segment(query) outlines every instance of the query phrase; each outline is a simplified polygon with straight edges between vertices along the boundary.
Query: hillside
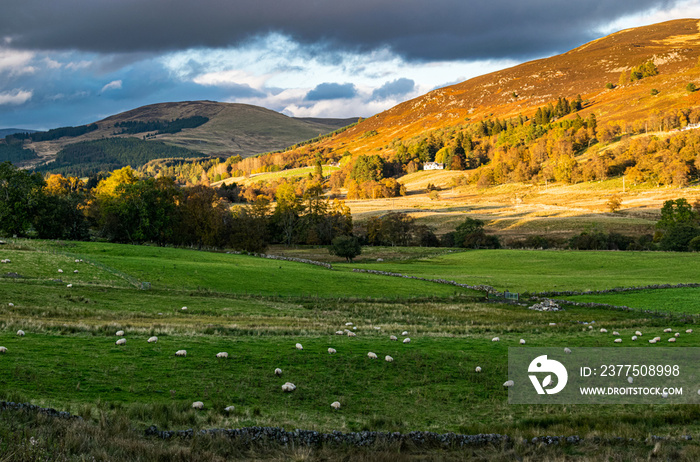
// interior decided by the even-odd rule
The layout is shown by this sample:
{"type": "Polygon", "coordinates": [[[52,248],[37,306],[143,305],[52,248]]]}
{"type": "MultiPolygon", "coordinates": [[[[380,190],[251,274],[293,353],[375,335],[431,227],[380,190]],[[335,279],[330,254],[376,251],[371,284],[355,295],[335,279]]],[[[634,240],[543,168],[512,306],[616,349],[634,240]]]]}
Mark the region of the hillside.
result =
{"type": "Polygon", "coordinates": [[[358,119],[295,119],[265,108],[250,105],[204,101],[178,102],[156,104],[138,108],[106,118],[97,122],[97,129],[76,137],[64,137],[54,140],[26,143],[25,147],[35,150],[44,162],[53,159],[59,151],[69,144],[114,137],[147,136],[149,140],[158,140],[174,146],[187,148],[207,155],[218,156],[228,156],[239,155],[246,157],[256,154],[278,150],[338,129],[356,122],[358,119]],[[167,121],[190,118],[195,116],[207,118],[207,122],[195,128],[188,128],[176,133],[165,133],[157,134],[155,130],[136,134],[126,134],[117,124],[138,122],[167,121]]]}

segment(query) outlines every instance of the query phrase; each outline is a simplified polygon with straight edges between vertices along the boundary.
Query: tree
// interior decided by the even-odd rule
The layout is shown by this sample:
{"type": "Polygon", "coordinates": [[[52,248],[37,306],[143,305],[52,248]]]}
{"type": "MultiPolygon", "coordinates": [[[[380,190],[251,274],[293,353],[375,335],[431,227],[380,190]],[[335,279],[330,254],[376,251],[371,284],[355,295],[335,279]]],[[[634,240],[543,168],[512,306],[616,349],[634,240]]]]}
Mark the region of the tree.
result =
{"type": "Polygon", "coordinates": [[[662,234],[658,240],[660,248],[667,251],[687,251],[691,240],[700,234],[700,226],[698,222],[698,214],[684,198],[679,198],[681,199],[665,201],[661,211],[661,217],[656,226],[662,234]]]}
{"type": "Polygon", "coordinates": [[[347,262],[351,262],[356,256],[361,254],[361,247],[357,239],[354,237],[343,235],[334,238],[329,248],[329,253],[346,259],[347,262]]]}
{"type": "Polygon", "coordinates": [[[0,233],[12,236],[13,235],[23,236],[28,232],[34,219],[43,195],[42,190],[45,184],[43,177],[38,173],[29,173],[24,170],[20,170],[7,161],[0,165],[0,233]]]}
{"type": "Polygon", "coordinates": [[[621,198],[616,194],[613,194],[610,198],[607,203],[608,209],[609,209],[611,213],[615,213],[616,211],[620,209],[622,202],[621,198]]]}
{"type": "Polygon", "coordinates": [[[697,89],[695,84],[691,82],[692,83],[688,83],[686,87],[686,90],[691,93],[696,91],[696,89],[697,89]]]}

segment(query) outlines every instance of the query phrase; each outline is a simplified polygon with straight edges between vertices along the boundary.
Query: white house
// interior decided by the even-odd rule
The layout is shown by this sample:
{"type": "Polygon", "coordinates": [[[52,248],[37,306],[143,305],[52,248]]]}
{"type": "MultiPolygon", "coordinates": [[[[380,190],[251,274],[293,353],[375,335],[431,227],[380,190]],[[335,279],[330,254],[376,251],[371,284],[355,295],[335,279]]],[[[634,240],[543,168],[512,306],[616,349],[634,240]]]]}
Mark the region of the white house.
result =
{"type": "Polygon", "coordinates": [[[423,170],[440,170],[444,169],[444,165],[443,163],[431,162],[425,162],[423,165],[423,170]]]}

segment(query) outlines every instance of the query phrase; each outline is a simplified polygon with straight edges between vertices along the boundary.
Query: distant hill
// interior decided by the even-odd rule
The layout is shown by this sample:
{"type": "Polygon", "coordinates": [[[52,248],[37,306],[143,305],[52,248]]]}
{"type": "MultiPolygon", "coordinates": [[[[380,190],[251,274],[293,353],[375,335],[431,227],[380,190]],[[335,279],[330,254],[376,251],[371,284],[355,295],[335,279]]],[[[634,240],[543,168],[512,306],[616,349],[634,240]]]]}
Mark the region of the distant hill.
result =
{"type": "Polygon", "coordinates": [[[78,136],[26,142],[24,147],[36,151],[42,162],[52,161],[60,151],[70,144],[112,138],[135,137],[150,141],[159,141],[169,145],[194,150],[193,157],[202,154],[210,156],[228,156],[239,155],[246,157],[261,153],[276,151],[319,136],[357,122],[357,118],[345,119],[293,118],[271,110],[251,105],[205,101],[159,103],[138,108],[95,122],[98,128],[78,136]],[[207,120],[194,128],[184,128],[174,133],[163,130],[162,123],[178,120],[207,120]],[[150,122],[157,122],[151,125],[152,130],[140,132],[140,127],[148,128],[150,122]]]}
{"type": "Polygon", "coordinates": [[[37,131],[33,130],[16,128],[3,128],[5,129],[0,129],[0,139],[6,137],[6,136],[18,133],[33,133],[37,131]]]}

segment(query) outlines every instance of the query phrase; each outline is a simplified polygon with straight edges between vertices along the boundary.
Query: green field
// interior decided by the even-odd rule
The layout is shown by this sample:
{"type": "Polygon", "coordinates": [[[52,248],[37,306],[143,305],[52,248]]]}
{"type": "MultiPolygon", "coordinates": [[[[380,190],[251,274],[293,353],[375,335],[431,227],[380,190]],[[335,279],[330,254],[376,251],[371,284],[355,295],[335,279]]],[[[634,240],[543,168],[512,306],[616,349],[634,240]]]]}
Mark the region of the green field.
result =
{"type": "Polygon", "coordinates": [[[567,300],[579,302],[589,302],[611,304],[609,305],[626,306],[646,310],[651,310],[675,313],[687,313],[700,314],[700,288],[669,288],[665,289],[644,290],[614,293],[569,296],[561,297],[567,300]]]}
{"type": "MultiPolygon", "coordinates": [[[[234,450],[229,444],[220,447],[206,440],[158,443],[142,438],[143,429],[152,424],[162,429],[262,426],[348,432],[370,430],[507,434],[516,439],[551,434],[635,438],[642,441],[651,434],[676,437],[700,432],[700,410],[695,406],[671,405],[561,406],[507,405],[508,350],[525,338],[528,346],[584,347],[614,346],[612,335],[600,333],[598,327],[620,332],[624,347],[655,348],[700,346],[700,334],[682,335],[677,344],[658,346],[628,340],[638,328],[647,336],[662,335],[665,328],[698,330],[688,319],[671,313],[654,315],[597,308],[571,308],[555,313],[534,312],[521,306],[483,303],[475,292],[415,280],[349,272],[350,264],[333,271],[315,266],[236,255],[179,249],[88,243],[17,241],[0,248],[0,257],[13,260],[0,268],[0,301],[0,344],[9,350],[0,357],[0,399],[51,406],[83,416],[86,423],[69,426],[0,414],[0,456],[20,424],[23,441],[36,436],[48,454],[92,454],[98,460],[128,459],[213,460],[234,450]],[[289,380],[298,387],[294,393],[283,393],[280,386],[289,380]],[[125,330],[126,346],[116,346],[116,330],[125,330]],[[190,408],[193,401],[205,402],[202,412],[190,408]],[[136,288],[146,279],[153,284],[149,291],[136,288]],[[353,330],[357,337],[334,334],[343,329],[353,330]],[[164,456],[177,448],[190,456],[164,456]],[[228,360],[214,357],[221,350],[229,353],[228,360]],[[179,349],[187,350],[186,358],[173,355],[179,349]],[[335,400],[342,404],[337,412],[329,406],[335,400]],[[277,366],[284,371],[280,378],[272,373],[277,366]],[[146,341],[151,335],[159,336],[157,344],[146,341]],[[223,408],[232,404],[236,410],[228,414],[223,408]],[[581,324],[596,321],[596,330],[581,324]],[[370,350],[380,358],[368,359],[370,350]]],[[[499,268],[497,279],[535,286],[536,275],[521,276],[520,263],[534,267],[536,252],[466,252],[412,260],[421,274],[444,277],[451,260],[458,276],[475,256],[493,266],[475,265],[470,271],[484,279],[494,280],[493,268],[499,268]],[[427,268],[443,269],[431,275],[427,268]]],[[[398,460],[412,454],[419,459],[458,460],[463,453],[424,453],[408,448],[374,448],[372,453],[330,453],[264,452],[245,446],[236,457],[310,460],[333,459],[342,454],[349,460],[398,460]]],[[[604,275],[582,271],[568,280],[558,275],[564,264],[537,266],[550,269],[549,276],[589,285],[623,284],[632,276],[612,271],[625,265],[618,253],[539,252],[545,260],[613,256],[604,275]]],[[[581,450],[595,460],[617,454],[615,446],[597,445],[571,449],[491,448],[489,453],[507,461],[526,454],[525,460],[563,460],[581,450]]],[[[671,267],[670,253],[631,254],[648,268],[671,267]]],[[[660,453],[673,455],[679,449],[691,460],[700,450],[694,443],[680,449],[668,445],[660,453]]],[[[361,265],[408,272],[412,266],[397,259],[383,264],[361,265]]],[[[627,447],[632,461],[653,449],[643,444],[627,447]]],[[[14,453],[23,455],[26,448],[19,442],[14,453]]],[[[678,278],[686,275],[675,265],[678,278]]],[[[691,301],[692,291],[681,295],[691,301]]]]}
{"type": "Polygon", "coordinates": [[[671,284],[700,282],[700,256],[694,253],[650,252],[571,251],[503,250],[474,250],[420,259],[377,263],[345,264],[336,266],[354,267],[379,270],[431,278],[442,278],[473,285],[484,284],[492,286],[499,290],[507,290],[515,292],[528,292],[574,290],[580,291],[608,289],[618,287],[632,287],[667,283],[671,284]]]}

